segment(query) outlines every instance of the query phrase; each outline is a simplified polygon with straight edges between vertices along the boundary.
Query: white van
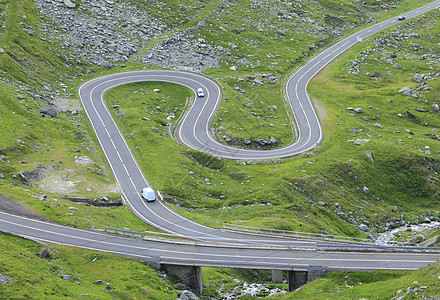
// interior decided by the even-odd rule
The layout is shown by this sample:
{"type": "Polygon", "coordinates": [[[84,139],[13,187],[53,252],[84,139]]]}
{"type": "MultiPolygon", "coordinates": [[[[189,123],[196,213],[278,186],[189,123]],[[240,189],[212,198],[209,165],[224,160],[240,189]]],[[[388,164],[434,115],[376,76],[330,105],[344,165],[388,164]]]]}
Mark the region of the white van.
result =
{"type": "Polygon", "coordinates": [[[155,194],[154,190],[150,187],[146,187],[145,189],[144,187],[141,194],[144,199],[148,202],[156,201],[155,200],[155,194]]]}

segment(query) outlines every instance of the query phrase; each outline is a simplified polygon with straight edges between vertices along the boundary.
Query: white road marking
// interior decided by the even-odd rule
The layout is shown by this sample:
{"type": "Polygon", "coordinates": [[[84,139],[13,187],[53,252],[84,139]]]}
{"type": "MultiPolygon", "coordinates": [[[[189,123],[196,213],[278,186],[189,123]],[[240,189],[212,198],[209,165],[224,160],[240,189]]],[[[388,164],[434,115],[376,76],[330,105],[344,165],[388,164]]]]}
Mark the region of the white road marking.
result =
{"type": "MultiPolygon", "coordinates": [[[[117,149],[113,140],[114,139],[110,139],[111,142],[115,150],[117,149]]],[[[122,160],[121,159],[121,161],[122,161],[122,160]]]]}
{"type": "Polygon", "coordinates": [[[121,162],[123,162],[123,161],[118,151],[116,151],[117,154],[121,162]]]}
{"type": "Polygon", "coordinates": [[[129,173],[127,169],[125,164],[124,163],[122,164],[127,174],[128,176],[129,174],[129,173]]]}

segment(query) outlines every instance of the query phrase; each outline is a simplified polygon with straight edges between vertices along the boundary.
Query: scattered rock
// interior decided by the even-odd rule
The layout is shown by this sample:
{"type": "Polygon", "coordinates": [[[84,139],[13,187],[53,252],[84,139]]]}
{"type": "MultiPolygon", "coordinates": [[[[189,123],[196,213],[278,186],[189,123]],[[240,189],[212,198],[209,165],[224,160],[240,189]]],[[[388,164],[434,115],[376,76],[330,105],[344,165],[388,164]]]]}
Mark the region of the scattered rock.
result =
{"type": "Polygon", "coordinates": [[[41,108],[39,111],[41,116],[44,117],[56,117],[57,113],[57,111],[55,109],[51,108],[41,108]]]}
{"type": "Polygon", "coordinates": [[[356,108],[353,110],[357,113],[362,113],[363,112],[362,108],[356,108]]]}
{"type": "Polygon", "coordinates": [[[383,129],[383,126],[381,124],[377,123],[376,123],[372,125],[381,129],[383,129]]]}
{"type": "Polygon", "coordinates": [[[75,158],[74,162],[79,165],[87,165],[93,163],[93,161],[87,156],[75,156],[75,158]]]}
{"type": "Polygon", "coordinates": [[[68,281],[73,282],[72,276],[68,275],[61,275],[60,278],[61,278],[68,281]]]}
{"type": "Polygon", "coordinates": [[[185,290],[181,292],[178,299],[181,300],[198,300],[199,298],[192,292],[188,290],[185,290]]]}
{"type": "Polygon", "coordinates": [[[362,225],[359,225],[359,229],[363,231],[368,231],[368,225],[364,224],[360,224],[362,225]]]}
{"type": "Polygon", "coordinates": [[[380,77],[380,73],[379,72],[375,72],[372,74],[368,75],[369,77],[378,78],[380,77]]]}
{"type": "Polygon", "coordinates": [[[416,98],[420,97],[420,96],[419,92],[415,91],[412,87],[408,86],[407,86],[397,91],[404,95],[409,96],[416,98]]]}
{"type": "Polygon", "coordinates": [[[361,145],[370,141],[369,139],[356,139],[354,142],[355,145],[361,145]]]}
{"type": "Polygon", "coordinates": [[[424,82],[424,77],[421,75],[417,73],[412,77],[411,81],[418,83],[422,82],[423,80],[424,82]]]}
{"type": "Polygon", "coordinates": [[[367,150],[365,154],[367,157],[371,159],[373,166],[374,164],[374,162],[372,154],[370,151],[371,150],[367,150]]]}
{"type": "Polygon", "coordinates": [[[364,186],[362,191],[364,192],[362,193],[369,193],[370,192],[369,188],[368,188],[364,186]]]}
{"type": "MultiPolygon", "coordinates": [[[[108,68],[113,65],[123,67],[123,62],[127,61],[143,47],[144,42],[162,34],[168,27],[161,19],[154,17],[147,12],[131,4],[124,5],[113,0],[92,0],[88,1],[66,0],[34,0],[37,10],[51,21],[43,21],[39,29],[42,38],[51,40],[60,45],[60,55],[65,52],[61,49],[69,49],[81,62],[86,61],[94,65],[99,65],[108,68]],[[82,2],[80,9],[76,9],[78,2],[82,2]]],[[[81,74],[87,73],[87,69],[80,69],[81,74]]],[[[40,33],[33,33],[38,36],[40,33]]]]}
{"type": "Polygon", "coordinates": [[[72,9],[76,7],[76,4],[74,3],[70,0],[65,0],[63,1],[65,6],[68,8],[72,9]]]}
{"type": "Polygon", "coordinates": [[[430,146],[425,146],[424,149],[426,154],[431,154],[430,146]]]}
{"type": "Polygon", "coordinates": [[[416,116],[409,111],[406,111],[406,115],[407,115],[409,119],[413,120],[416,119],[416,116]]]}
{"type": "Polygon", "coordinates": [[[153,92],[160,93],[160,89],[153,89],[153,92]]]}
{"type": "Polygon", "coordinates": [[[13,280],[13,278],[11,277],[0,273],[0,284],[7,284],[8,282],[13,280]]]}
{"type": "Polygon", "coordinates": [[[48,245],[45,245],[42,250],[38,255],[39,257],[43,259],[47,259],[49,257],[50,253],[48,245]]]}

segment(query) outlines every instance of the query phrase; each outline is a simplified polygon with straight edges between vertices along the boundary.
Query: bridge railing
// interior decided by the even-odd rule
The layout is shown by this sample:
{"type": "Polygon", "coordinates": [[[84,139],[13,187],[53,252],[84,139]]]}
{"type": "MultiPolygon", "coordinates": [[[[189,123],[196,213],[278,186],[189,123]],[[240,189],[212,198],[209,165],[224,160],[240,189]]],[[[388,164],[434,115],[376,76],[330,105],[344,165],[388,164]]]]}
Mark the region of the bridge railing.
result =
{"type": "Polygon", "coordinates": [[[143,233],[141,232],[132,231],[123,229],[119,229],[107,227],[104,227],[104,231],[115,231],[115,233],[121,232],[125,234],[128,234],[126,233],[133,235],[131,236],[138,235],[143,236],[143,233]]]}
{"type": "Polygon", "coordinates": [[[265,234],[277,236],[296,238],[310,239],[317,240],[329,240],[350,243],[374,244],[374,241],[370,239],[365,239],[361,238],[340,236],[328,234],[310,233],[284,230],[265,228],[254,227],[234,224],[224,223],[223,225],[223,229],[243,232],[257,234],[265,234]]]}
{"type": "MultiPolygon", "coordinates": [[[[151,231],[145,230],[145,232],[140,232],[123,229],[104,227],[105,232],[113,232],[117,234],[122,234],[126,237],[140,238],[146,240],[160,241],[174,243],[179,243],[197,245],[209,245],[237,246],[258,247],[281,248],[294,248],[298,250],[311,249],[316,249],[316,243],[311,241],[294,241],[290,240],[270,241],[258,239],[230,239],[218,237],[196,236],[184,236],[176,234],[151,231]]],[[[95,230],[101,230],[96,228],[95,230]]]]}

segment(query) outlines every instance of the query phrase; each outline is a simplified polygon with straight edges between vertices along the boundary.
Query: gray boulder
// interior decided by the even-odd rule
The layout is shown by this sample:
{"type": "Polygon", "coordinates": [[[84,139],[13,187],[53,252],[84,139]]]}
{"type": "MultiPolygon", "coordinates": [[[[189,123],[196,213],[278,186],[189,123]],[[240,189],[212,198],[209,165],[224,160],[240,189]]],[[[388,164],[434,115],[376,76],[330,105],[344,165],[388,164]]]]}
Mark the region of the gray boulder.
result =
{"type": "Polygon", "coordinates": [[[354,142],[355,145],[361,145],[370,141],[369,139],[356,139],[354,142]]]}
{"type": "Polygon", "coordinates": [[[372,125],[376,127],[377,127],[381,129],[383,129],[383,127],[380,123],[376,123],[372,125]]]}
{"type": "Polygon", "coordinates": [[[256,140],[256,141],[259,145],[264,146],[269,145],[270,143],[270,142],[265,140],[261,138],[259,139],[256,140]]]}
{"type": "Polygon", "coordinates": [[[72,282],[73,282],[72,276],[68,275],[61,275],[60,277],[65,280],[72,282]]]}
{"type": "Polygon", "coordinates": [[[188,290],[185,290],[181,292],[178,299],[181,300],[198,300],[199,298],[192,292],[188,290]]]}
{"type": "Polygon", "coordinates": [[[419,74],[415,74],[411,80],[412,81],[417,83],[421,83],[420,82],[424,81],[424,77],[423,76],[419,74]]]}
{"type": "Polygon", "coordinates": [[[360,224],[362,225],[359,225],[359,229],[363,231],[367,231],[368,229],[368,225],[364,224],[360,224]]]}
{"type": "Polygon", "coordinates": [[[39,111],[41,116],[46,117],[46,116],[49,117],[56,117],[57,113],[58,112],[54,109],[50,108],[41,108],[39,111]]]}
{"type": "Polygon", "coordinates": [[[13,280],[13,278],[11,277],[0,273],[0,284],[7,284],[8,282],[13,280]]]}
{"type": "Polygon", "coordinates": [[[370,160],[371,158],[371,160],[374,166],[374,161],[373,156],[370,150],[368,150],[368,152],[367,150],[365,154],[370,160]]]}
{"type": "Polygon", "coordinates": [[[411,87],[410,86],[406,86],[398,91],[404,95],[409,96],[416,98],[420,97],[420,94],[411,87]]]}
{"type": "Polygon", "coordinates": [[[50,255],[50,253],[49,249],[47,245],[45,245],[41,252],[38,255],[39,257],[43,259],[47,259],[50,255]]]}
{"type": "Polygon", "coordinates": [[[406,115],[407,115],[409,119],[416,119],[416,116],[409,111],[406,111],[406,115]]]}
{"type": "Polygon", "coordinates": [[[64,4],[67,8],[71,8],[72,9],[76,7],[76,4],[74,3],[70,0],[64,0],[64,2],[63,0],[64,4]]]}

